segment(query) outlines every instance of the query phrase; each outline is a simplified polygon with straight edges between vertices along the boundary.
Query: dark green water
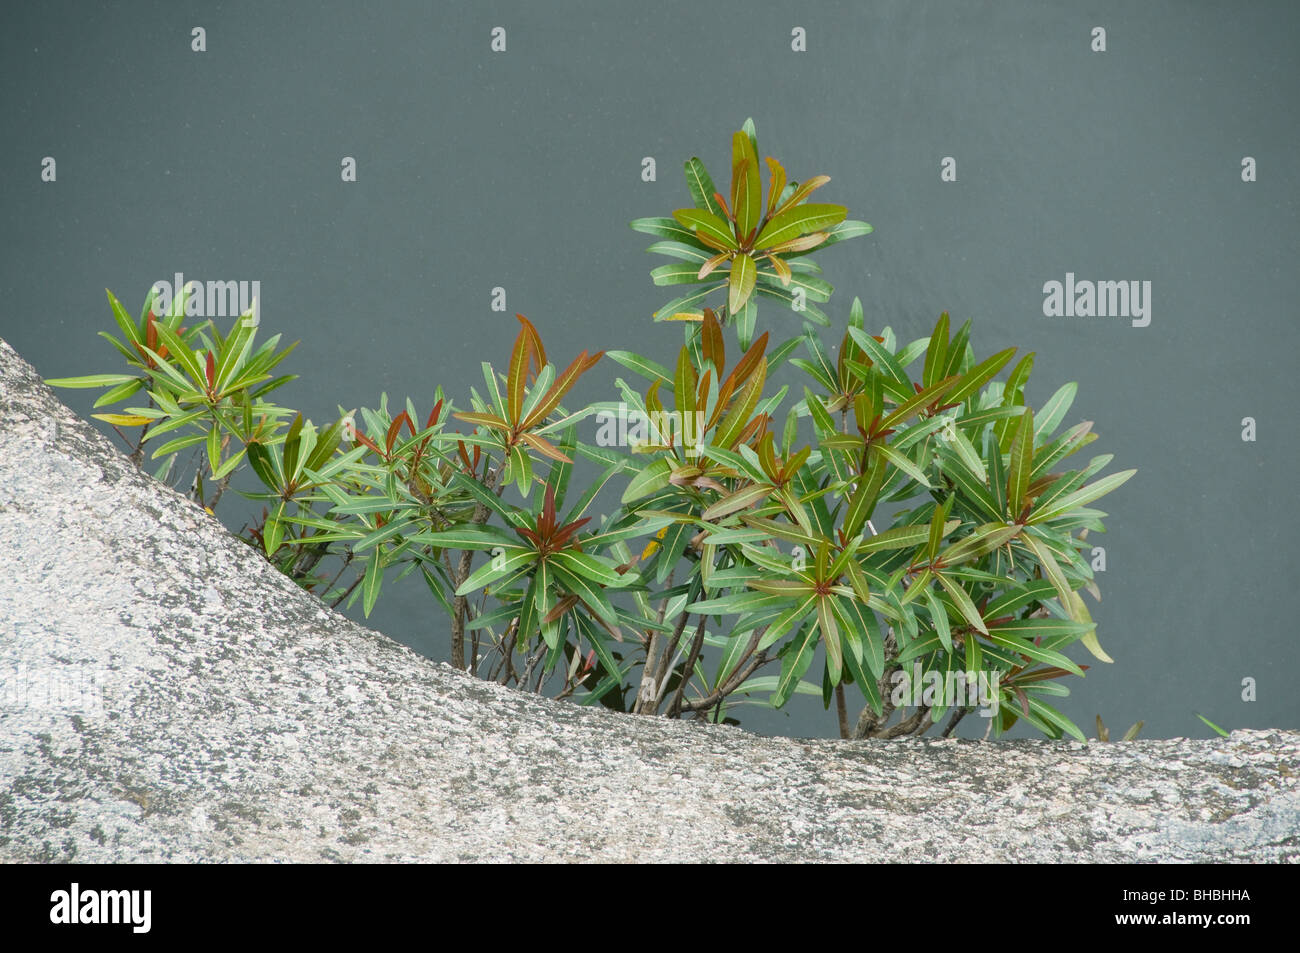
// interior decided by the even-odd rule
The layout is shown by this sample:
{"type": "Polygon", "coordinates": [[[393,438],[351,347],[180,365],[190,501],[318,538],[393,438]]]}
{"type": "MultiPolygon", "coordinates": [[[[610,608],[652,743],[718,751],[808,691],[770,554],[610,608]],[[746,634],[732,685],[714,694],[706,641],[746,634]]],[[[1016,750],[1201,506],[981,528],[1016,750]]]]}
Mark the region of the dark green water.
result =
{"type": "MultiPolygon", "coordinates": [[[[0,16],[0,111],[7,135],[0,153],[1,335],[48,377],[116,370],[111,349],[94,332],[112,327],[104,287],[136,309],[150,284],[182,271],[188,279],[260,281],[264,325],[301,342],[284,400],[319,421],[388,393],[427,408],[437,382],[464,400],[484,358],[504,362],[519,310],[540,326],[552,355],[619,346],[668,360],[680,342],[679,328],[648,320],[670,291],[652,287],[645,239],[625,223],[689,204],[679,165],[699,153],[722,178],[730,132],[752,115],[763,154],[779,156],[794,175],[831,174],[826,194],[877,230],[818,257],[838,292],[828,311],[840,323],[859,294],[871,329],[890,323],[905,341],[928,333],[939,311],[974,320],[977,352],[1013,345],[1037,352],[1031,403],[1073,379],[1081,388],[1068,422],[1090,418],[1117,467],[1141,472],[1103,505],[1109,515],[1098,634],[1117,664],[1093,669],[1062,707],[1087,731],[1098,711],[1115,730],[1145,718],[1145,738],[1208,734],[1193,710],[1226,727],[1296,726],[1300,705],[1286,673],[1300,668],[1290,597],[1298,553],[1295,531],[1297,313],[1297,9],[1293,4],[1045,3],[675,3],[257,4],[6,5],[0,16]],[[1044,315],[1044,283],[1081,279],[1151,281],[1150,322],[1044,315]],[[357,182],[340,182],[342,157],[356,157],[357,182]],[[41,160],[56,158],[57,182],[41,182],[41,160]],[[790,50],[792,28],[807,30],[807,52],[790,50]],[[657,181],[641,181],[643,157],[657,159],[657,181]],[[956,159],[957,181],[940,181],[943,157],[956,159]],[[194,26],[205,28],[207,52],[190,51],[194,26]],[[1257,182],[1241,181],[1244,156],[1257,160],[1257,182]],[[489,309],[496,286],[507,289],[507,312],[489,309]],[[507,29],[506,52],[489,49],[496,26],[507,29]],[[1245,416],[1257,419],[1258,440],[1240,439],[1245,416]],[[1090,49],[1095,26],[1106,28],[1106,52],[1090,49]],[[1242,702],[1244,678],[1256,679],[1258,701],[1242,702]]],[[[372,614],[370,624],[437,658],[446,650],[445,625],[413,579],[372,614]]],[[[830,734],[833,722],[816,701],[799,697],[786,713],[743,708],[744,724],[766,733],[830,734]]],[[[617,368],[608,364],[584,379],[578,397],[606,400],[617,368]]],[[[759,321],[794,333],[791,318],[767,306],[759,321]]],[[[91,391],[61,394],[79,412],[90,413],[91,391]]]]}

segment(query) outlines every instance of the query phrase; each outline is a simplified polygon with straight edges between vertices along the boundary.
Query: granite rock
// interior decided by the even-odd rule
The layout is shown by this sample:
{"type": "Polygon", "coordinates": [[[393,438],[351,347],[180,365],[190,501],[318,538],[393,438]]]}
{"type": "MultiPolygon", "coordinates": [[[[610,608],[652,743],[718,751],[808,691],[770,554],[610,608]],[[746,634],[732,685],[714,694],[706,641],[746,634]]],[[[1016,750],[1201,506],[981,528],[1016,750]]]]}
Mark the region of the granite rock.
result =
{"type": "Polygon", "coordinates": [[[26,362],[0,342],[0,861],[937,861],[1294,861],[1300,857],[1300,734],[1282,731],[1236,731],[1229,738],[1098,744],[938,740],[839,742],[757,737],[738,729],[616,715],[543,699],[465,677],[337,614],[282,576],[206,512],[136,469],[104,436],[61,404],[26,362]]]}

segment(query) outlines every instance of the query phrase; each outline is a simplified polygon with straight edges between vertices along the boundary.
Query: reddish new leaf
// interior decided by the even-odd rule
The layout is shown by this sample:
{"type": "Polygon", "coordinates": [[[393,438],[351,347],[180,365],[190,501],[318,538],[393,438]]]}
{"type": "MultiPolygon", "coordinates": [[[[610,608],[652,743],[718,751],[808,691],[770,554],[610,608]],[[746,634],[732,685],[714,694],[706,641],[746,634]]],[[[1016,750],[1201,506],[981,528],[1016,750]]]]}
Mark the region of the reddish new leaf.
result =
{"type": "Polygon", "coordinates": [[[559,462],[572,463],[571,459],[564,455],[561,451],[548,441],[534,434],[522,431],[519,436],[522,441],[542,455],[559,462]]]}
{"type": "MultiPolygon", "coordinates": [[[[510,424],[517,426],[520,422],[527,380],[527,372],[532,356],[532,344],[526,328],[522,326],[514,342],[506,379],[507,399],[506,415],[510,424]]],[[[521,315],[517,315],[522,322],[527,321],[521,315]]]]}
{"type": "Polygon", "coordinates": [[[729,391],[742,385],[753,373],[764,359],[764,354],[770,333],[764,331],[741,358],[720,387],[720,393],[724,388],[729,391]]]}
{"type": "Polygon", "coordinates": [[[707,361],[712,361],[716,369],[721,372],[725,365],[725,345],[721,327],[713,310],[706,307],[703,312],[703,321],[701,333],[701,342],[703,358],[707,361]]]}
{"type": "Polygon", "coordinates": [[[579,377],[597,363],[604,354],[603,350],[590,357],[584,349],[557,378],[521,426],[525,429],[530,429],[542,421],[559,406],[560,402],[579,377]]]}
{"type": "Polygon", "coordinates": [[[516,315],[528,337],[533,359],[530,371],[530,381],[534,379],[547,362],[546,352],[539,333],[534,325],[522,314],[516,315]]]}

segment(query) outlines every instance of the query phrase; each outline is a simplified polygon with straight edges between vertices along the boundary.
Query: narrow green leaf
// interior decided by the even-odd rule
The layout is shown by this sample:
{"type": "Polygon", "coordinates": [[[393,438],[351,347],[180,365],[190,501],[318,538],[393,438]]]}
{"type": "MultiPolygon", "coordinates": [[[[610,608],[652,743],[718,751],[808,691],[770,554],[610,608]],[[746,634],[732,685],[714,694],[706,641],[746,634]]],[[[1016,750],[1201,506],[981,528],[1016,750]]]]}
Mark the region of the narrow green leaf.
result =
{"type": "Polygon", "coordinates": [[[755,284],[755,291],[756,295],[780,301],[791,310],[806,320],[823,327],[830,327],[830,319],[816,305],[797,295],[793,289],[787,289],[760,284],[755,284]]]}
{"type": "Polygon", "coordinates": [[[660,287],[684,284],[693,284],[705,281],[717,281],[717,276],[711,276],[701,279],[698,274],[698,267],[689,263],[670,263],[653,268],[650,274],[655,285],[660,287]]]}
{"type": "Polygon", "coordinates": [[[817,601],[818,626],[825,649],[832,684],[838,684],[842,676],[844,660],[840,634],[836,625],[832,607],[836,596],[822,596],[817,601]]]}
{"type": "Polygon", "coordinates": [[[1222,737],[1230,737],[1229,733],[1199,713],[1194,713],[1200,720],[1222,737]]]}
{"type": "Polygon", "coordinates": [[[363,591],[363,603],[365,616],[368,617],[376,602],[382,586],[382,564],[383,550],[376,547],[368,561],[362,587],[363,591]]]}
{"type": "Polygon", "coordinates": [[[692,157],[685,162],[685,174],[690,194],[695,207],[721,218],[724,214],[714,195],[716,188],[703,162],[698,157],[692,157]]]}
{"type": "Polygon", "coordinates": [[[946,568],[954,567],[970,559],[982,556],[1007,543],[1021,534],[1023,527],[1016,525],[1009,526],[1000,522],[981,524],[968,535],[963,537],[938,555],[939,563],[946,568]]]}
{"type": "MultiPolygon", "coordinates": [[[[129,342],[141,340],[139,326],[134,322],[118,299],[109,290],[105,289],[114,318],[129,342]]],[[[152,288],[148,304],[152,304],[152,288]]],[[[142,317],[141,324],[147,319],[142,317]]]]}
{"type": "MultiPolygon", "coordinates": [[[[874,231],[873,226],[864,222],[852,220],[847,220],[826,228],[817,229],[828,236],[818,247],[825,248],[842,241],[870,234],[874,231]]],[[[785,255],[782,257],[791,258],[808,254],[812,249],[785,255]]]]}
{"type": "Polygon", "coordinates": [[[754,246],[756,250],[761,251],[808,233],[825,229],[844,220],[848,210],[840,205],[810,203],[789,208],[775,216],[770,220],[759,235],[754,246]]]}
{"type": "Polygon", "coordinates": [[[525,549],[518,537],[514,537],[494,527],[486,526],[475,528],[464,526],[458,526],[443,531],[419,533],[412,539],[421,544],[443,549],[476,550],[489,550],[499,546],[509,549],[525,549]]]}
{"type": "Polygon", "coordinates": [[[926,358],[923,371],[922,383],[924,387],[929,387],[940,379],[939,371],[944,366],[949,339],[949,316],[947,312],[943,312],[940,317],[933,332],[926,351],[926,358]]]}
{"type": "Polygon", "coordinates": [[[604,621],[611,626],[618,626],[618,615],[602,588],[586,576],[570,570],[568,564],[561,564],[553,555],[547,562],[558,583],[571,593],[577,596],[604,621]]]}
{"type": "Polygon", "coordinates": [[[68,378],[48,378],[43,382],[52,387],[79,388],[102,387],[120,385],[139,380],[135,375],[123,374],[99,374],[68,378]]]}
{"type": "Polygon", "coordinates": [[[1059,388],[1046,403],[1036,416],[1038,422],[1035,429],[1035,439],[1040,443],[1047,439],[1055,430],[1072,404],[1077,392],[1077,382],[1070,382],[1059,388]]]}
{"type": "Polygon", "coordinates": [[[985,616],[990,619],[997,619],[1014,612],[1033,602],[1040,602],[1054,595],[1055,589],[1050,580],[1041,579],[1030,581],[1010,589],[988,603],[985,609],[985,616]]]}
{"type": "MultiPolygon", "coordinates": [[[[1017,348],[1012,347],[999,352],[980,363],[963,375],[960,381],[946,396],[946,402],[959,403],[976,393],[1004,367],[1016,353],[1017,348]]],[[[953,354],[950,350],[950,367],[953,354]]]]}
{"type": "Polygon", "coordinates": [[[898,526],[863,540],[858,549],[859,554],[863,554],[880,551],[911,548],[923,545],[929,539],[930,527],[925,524],[898,526]]]}
{"type": "Polygon", "coordinates": [[[636,353],[622,350],[605,351],[607,357],[649,380],[658,380],[665,384],[672,385],[672,378],[667,368],[636,353]]]}
{"type": "Polygon", "coordinates": [[[455,591],[456,596],[465,596],[484,587],[499,579],[514,575],[536,562],[538,558],[535,549],[511,549],[494,556],[472,573],[455,591]]]}
{"type": "Polygon", "coordinates": [[[1007,481],[1007,497],[1010,515],[1015,518],[1019,516],[1025,504],[1025,498],[1032,470],[1034,442],[1034,417],[1032,408],[1026,407],[1012,441],[1007,481]]]}
{"type": "Polygon", "coordinates": [[[877,443],[873,445],[877,452],[886,458],[890,463],[926,488],[931,486],[924,472],[905,455],[886,443],[877,443]]]}
{"type": "Polygon", "coordinates": [[[952,652],[952,644],[949,621],[946,610],[941,601],[932,589],[927,587],[924,593],[935,630],[936,635],[946,651],[952,652]]]}
{"type": "Polygon", "coordinates": [[[754,591],[745,591],[721,597],[693,602],[685,607],[688,612],[701,615],[727,615],[757,612],[774,608],[789,607],[790,601],[788,596],[777,594],[754,591]]]}
{"type": "Polygon", "coordinates": [[[597,557],[571,550],[563,550],[551,554],[549,561],[576,575],[581,576],[602,586],[617,587],[622,586],[625,580],[611,565],[597,557]]]}
{"type": "Polygon", "coordinates": [[[962,615],[970,625],[983,634],[988,635],[989,631],[977,608],[963,587],[956,581],[949,578],[943,573],[935,573],[934,575],[957,606],[962,615]]]}
{"type": "MultiPolygon", "coordinates": [[[[700,242],[693,230],[668,217],[652,217],[633,220],[629,224],[633,229],[668,241],[706,248],[700,242]]],[[[711,249],[705,254],[706,258],[713,254],[711,249]]]]}
{"type": "Polygon", "coordinates": [[[652,244],[646,249],[646,253],[660,254],[693,263],[698,268],[715,255],[711,249],[702,248],[697,244],[688,244],[678,241],[660,241],[652,244]]]}
{"type": "Polygon", "coordinates": [[[658,458],[636,473],[628,485],[621,498],[621,502],[628,503],[656,492],[669,485],[672,469],[670,462],[665,458],[658,458]]]}
{"type": "Polygon", "coordinates": [[[985,482],[970,471],[954,452],[945,447],[939,449],[943,473],[952,480],[959,490],[963,499],[974,505],[983,517],[990,520],[1003,520],[1003,513],[999,512],[998,504],[990,492],[985,482]]]}
{"type": "Polygon", "coordinates": [[[746,237],[759,223],[762,212],[762,192],[758,162],[753,143],[744,131],[733,134],[733,212],[739,234],[746,237]]]}
{"type": "Polygon", "coordinates": [[[717,214],[699,209],[684,209],[673,212],[677,221],[700,234],[707,236],[724,248],[737,249],[738,245],[729,223],[717,214]]]}
{"type": "Polygon", "coordinates": [[[758,484],[740,489],[732,494],[719,500],[711,505],[701,514],[701,518],[709,521],[716,520],[735,512],[746,509],[765,499],[773,492],[774,488],[769,484],[758,484]]]}
{"type": "Polygon", "coordinates": [[[755,286],[757,270],[753,259],[744,254],[739,254],[732,261],[729,276],[729,288],[728,311],[733,314],[738,313],[749,300],[755,286]]]}
{"type": "Polygon", "coordinates": [[[772,699],[772,707],[781,708],[794,692],[797,683],[807,670],[812,660],[817,642],[817,626],[809,625],[800,632],[791,648],[783,658],[781,671],[772,699]]]}
{"type": "Polygon", "coordinates": [[[1138,470],[1129,469],[1098,480],[1057,501],[1045,509],[1037,509],[1032,512],[1027,522],[1032,525],[1049,521],[1054,518],[1065,514],[1076,507],[1083,506],[1114,490],[1131,478],[1138,470]]]}
{"type": "Polygon", "coordinates": [[[994,644],[1008,648],[1035,661],[1061,668],[1081,677],[1084,673],[1078,665],[1061,653],[1050,649],[1046,649],[1036,644],[1030,639],[1022,639],[1008,633],[1001,626],[990,630],[989,637],[994,644]]]}
{"type": "Polygon", "coordinates": [[[895,355],[874,337],[855,327],[849,327],[849,334],[853,340],[879,369],[903,388],[909,395],[914,393],[910,379],[905,371],[898,363],[895,355]]]}

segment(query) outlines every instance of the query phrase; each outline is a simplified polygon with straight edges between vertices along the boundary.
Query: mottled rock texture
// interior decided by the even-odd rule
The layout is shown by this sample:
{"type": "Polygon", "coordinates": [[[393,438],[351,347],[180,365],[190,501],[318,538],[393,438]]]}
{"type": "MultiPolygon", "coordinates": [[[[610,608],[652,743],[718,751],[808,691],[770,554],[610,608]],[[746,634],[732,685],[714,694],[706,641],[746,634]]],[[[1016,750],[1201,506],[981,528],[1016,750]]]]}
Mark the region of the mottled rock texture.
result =
{"type": "Polygon", "coordinates": [[[28,364],[0,343],[0,861],[317,861],[321,860],[886,861],[1274,861],[1300,858],[1300,736],[1286,731],[1235,732],[1230,739],[1099,744],[937,741],[843,743],[762,738],[734,729],[618,716],[541,699],[466,678],[334,613],[284,578],[196,506],[136,470],[102,435],[59,403],[28,364]]]}

